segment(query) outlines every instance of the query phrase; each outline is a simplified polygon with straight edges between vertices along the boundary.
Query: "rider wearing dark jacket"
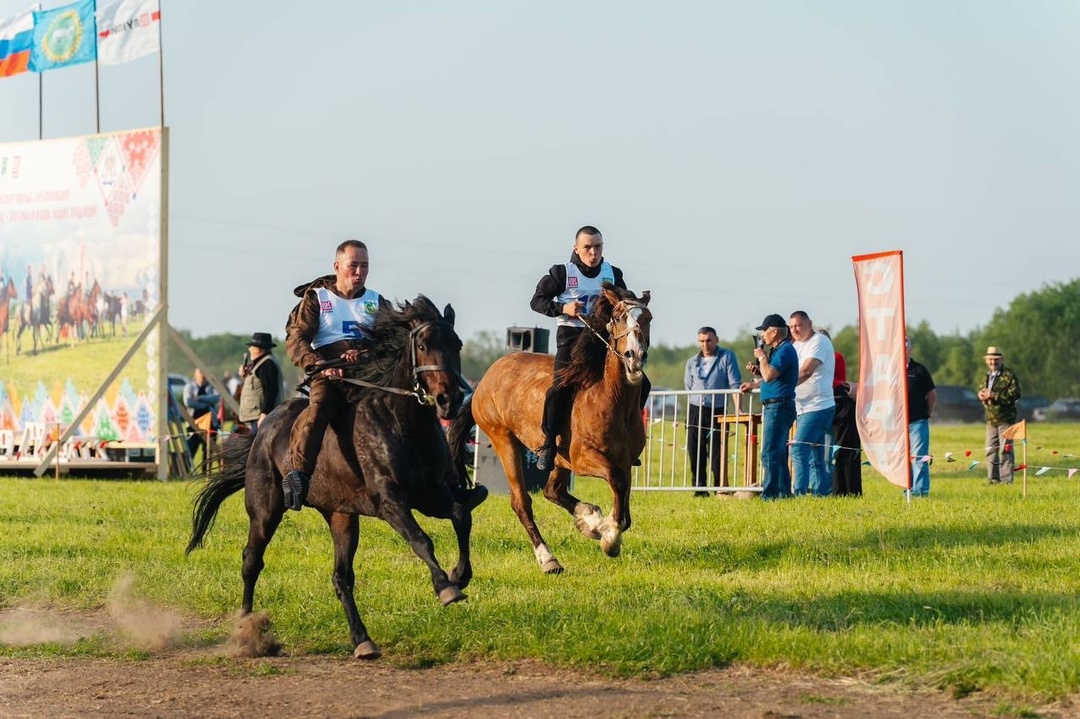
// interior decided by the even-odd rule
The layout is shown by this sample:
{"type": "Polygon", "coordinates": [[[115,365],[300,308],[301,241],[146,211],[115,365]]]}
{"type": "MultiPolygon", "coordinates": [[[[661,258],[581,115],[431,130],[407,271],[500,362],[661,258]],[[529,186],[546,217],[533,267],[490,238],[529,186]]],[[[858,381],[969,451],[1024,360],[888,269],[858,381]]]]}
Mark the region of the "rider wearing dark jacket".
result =
{"type": "MultiPolygon", "coordinates": [[[[586,315],[605,280],[622,289],[627,289],[621,270],[603,260],[603,238],[601,232],[593,226],[584,226],[576,232],[574,248],[567,263],[553,265],[539,281],[530,303],[531,309],[546,316],[557,318],[555,373],[570,363],[573,344],[586,328],[581,316],[586,315]]],[[[552,469],[557,435],[572,399],[572,391],[554,381],[546,394],[542,423],[544,443],[537,451],[537,468],[542,470],[552,469]]],[[[649,392],[650,384],[646,376],[642,389],[643,407],[649,392]]]]}
{"type": "Polygon", "coordinates": [[[358,346],[366,327],[370,327],[380,306],[388,303],[381,295],[365,286],[369,270],[368,250],[365,244],[356,240],[347,240],[338,246],[334,263],[335,274],[321,277],[294,290],[300,301],[290,314],[286,329],[286,349],[293,363],[312,378],[310,386],[310,403],[298,416],[292,429],[290,447],[291,470],[282,481],[286,508],[300,510],[304,502],[327,424],[346,403],[346,396],[330,378],[344,376],[341,367],[318,369],[327,360],[341,359],[347,362],[355,362],[360,358],[358,346]]]}

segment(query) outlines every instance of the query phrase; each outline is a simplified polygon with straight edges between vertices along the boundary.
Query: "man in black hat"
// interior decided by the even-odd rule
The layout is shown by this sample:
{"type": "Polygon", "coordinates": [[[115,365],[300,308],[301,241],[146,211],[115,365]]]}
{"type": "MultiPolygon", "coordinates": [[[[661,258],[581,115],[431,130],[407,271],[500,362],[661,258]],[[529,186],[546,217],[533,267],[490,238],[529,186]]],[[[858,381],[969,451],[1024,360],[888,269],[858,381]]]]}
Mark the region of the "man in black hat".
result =
{"type": "Polygon", "coordinates": [[[255,332],[248,344],[249,350],[249,362],[240,368],[239,372],[243,380],[240,396],[238,420],[246,424],[253,434],[265,418],[282,400],[282,376],[280,366],[270,350],[276,346],[269,333],[255,332]]]}
{"type": "Polygon", "coordinates": [[[774,499],[792,496],[791,476],[788,464],[788,437],[796,417],[795,390],[799,375],[798,355],[788,336],[788,326],[783,317],[777,314],[769,314],[756,329],[762,333],[754,351],[755,361],[748,364],[747,370],[760,378],[740,384],[740,391],[746,393],[760,387],[762,407],[762,427],[761,460],[763,473],[762,486],[762,499],[774,499]],[[771,349],[766,354],[765,346],[771,349]]]}

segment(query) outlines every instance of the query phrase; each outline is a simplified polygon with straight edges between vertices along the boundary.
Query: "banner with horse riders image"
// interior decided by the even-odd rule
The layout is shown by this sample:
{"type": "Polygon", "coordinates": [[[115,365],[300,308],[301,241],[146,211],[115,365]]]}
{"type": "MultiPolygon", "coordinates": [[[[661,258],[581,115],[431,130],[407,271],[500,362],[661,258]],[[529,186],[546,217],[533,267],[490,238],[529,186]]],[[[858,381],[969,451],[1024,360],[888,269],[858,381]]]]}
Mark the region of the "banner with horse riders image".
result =
{"type": "MultiPolygon", "coordinates": [[[[161,303],[163,175],[163,129],[148,129],[42,141],[0,144],[0,324],[0,430],[18,431],[36,425],[69,427],[121,362],[161,303]]],[[[147,443],[156,437],[160,373],[157,337],[150,337],[122,370],[76,430],[79,436],[147,443]]]]}

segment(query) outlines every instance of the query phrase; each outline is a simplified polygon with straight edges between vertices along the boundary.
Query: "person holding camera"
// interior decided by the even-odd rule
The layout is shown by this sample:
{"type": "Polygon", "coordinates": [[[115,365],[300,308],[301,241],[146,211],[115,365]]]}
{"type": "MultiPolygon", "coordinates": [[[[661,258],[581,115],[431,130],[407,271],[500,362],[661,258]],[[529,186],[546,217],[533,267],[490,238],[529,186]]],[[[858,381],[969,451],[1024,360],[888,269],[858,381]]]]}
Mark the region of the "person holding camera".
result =
{"type": "Polygon", "coordinates": [[[280,367],[271,351],[276,345],[268,332],[255,332],[249,342],[247,360],[238,370],[243,382],[240,390],[238,419],[245,424],[251,432],[255,433],[263,420],[282,400],[282,375],[280,367]]]}
{"type": "Polygon", "coordinates": [[[747,393],[754,389],[760,389],[762,406],[762,428],[761,459],[763,474],[761,499],[770,500],[792,496],[791,475],[788,466],[788,437],[796,416],[795,391],[799,376],[799,358],[788,336],[788,327],[783,317],[777,314],[769,314],[757,329],[761,334],[754,352],[755,360],[747,365],[747,370],[760,378],[740,384],[740,392],[747,393]]]}

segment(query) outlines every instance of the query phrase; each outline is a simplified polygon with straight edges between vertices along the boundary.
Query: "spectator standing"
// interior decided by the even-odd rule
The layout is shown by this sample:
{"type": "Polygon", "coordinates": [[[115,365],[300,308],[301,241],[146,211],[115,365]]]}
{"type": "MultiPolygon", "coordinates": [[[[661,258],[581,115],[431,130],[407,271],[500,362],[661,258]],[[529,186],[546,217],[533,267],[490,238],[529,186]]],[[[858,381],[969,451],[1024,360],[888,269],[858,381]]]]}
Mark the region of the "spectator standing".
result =
{"type": "Polygon", "coordinates": [[[936,389],[932,378],[926,367],[911,358],[911,338],[905,338],[905,353],[907,357],[907,377],[908,423],[912,473],[911,496],[927,496],[930,490],[930,462],[927,458],[929,454],[929,420],[932,416],[936,402],[936,389]]]}
{"type": "MultiPolygon", "coordinates": [[[[694,487],[702,488],[695,492],[695,497],[707,497],[707,468],[711,468],[716,486],[720,486],[721,433],[728,430],[717,428],[716,417],[724,414],[726,404],[724,395],[711,394],[690,394],[687,421],[687,448],[689,455],[694,487]]],[[[688,360],[685,367],[684,386],[685,390],[723,390],[738,389],[741,383],[741,376],[734,352],[719,346],[716,330],[708,325],[698,330],[697,341],[701,350],[688,360]]]]}
{"type": "MultiPolygon", "coordinates": [[[[833,423],[833,446],[829,450],[831,455],[827,456],[827,464],[831,464],[832,490],[835,496],[862,496],[861,457],[861,438],[858,432],[852,386],[847,380],[846,371],[846,361],[842,353],[835,351],[835,365],[833,385],[835,408],[833,423]]],[[[826,330],[818,330],[819,334],[830,337],[826,330]]]]}
{"type": "Polygon", "coordinates": [[[192,381],[185,386],[183,401],[196,423],[196,427],[192,428],[193,433],[188,437],[188,448],[193,457],[199,446],[203,446],[205,451],[205,441],[201,432],[198,427],[198,420],[208,414],[212,415],[211,428],[216,430],[216,410],[221,399],[200,368],[195,368],[192,381]]]}
{"type": "Polygon", "coordinates": [[[740,384],[740,391],[745,393],[760,387],[762,406],[762,433],[761,458],[763,473],[761,497],[766,500],[791,497],[791,476],[788,466],[788,437],[796,416],[795,403],[795,389],[799,373],[798,356],[788,337],[788,328],[782,316],[770,313],[757,329],[762,333],[754,353],[755,361],[748,364],[747,370],[761,378],[740,384]],[[771,350],[766,354],[765,345],[771,350]]]}
{"type": "Polygon", "coordinates": [[[986,454],[988,466],[988,477],[990,484],[1009,484],[1013,482],[1014,454],[1012,440],[1003,437],[1003,433],[1017,420],[1017,403],[1021,397],[1020,379],[1003,362],[1003,352],[997,346],[989,346],[984,357],[988,370],[978,388],[978,397],[983,404],[986,418],[986,454]]]}
{"type": "Polygon", "coordinates": [[[240,373],[244,377],[239,402],[239,421],[246,423],[251,432],[255,432],[264,419],[282,401],[282,373],[276,358],[272,354],[272,348],[276,346],[269,333],[255,332],[248,344],[250,363],[240,367],[240,373]]]}
{"type": "Polygon", "coordinates": [[[791,332],[799,363],[798,381],[795,392],[797,418],[794,442],[791,451],[794,474],[794,495],[805,495],[809,492],[815,496],[828,496],[832,490],[832,483],[825,465],[827,448],[826,437],[831,435],[835,408],[833,385],[835,369],[835,352],[829,338],[814,330],[812,321],[806,312],[800,310],[791,314],[788,326],[791,332]]]}

